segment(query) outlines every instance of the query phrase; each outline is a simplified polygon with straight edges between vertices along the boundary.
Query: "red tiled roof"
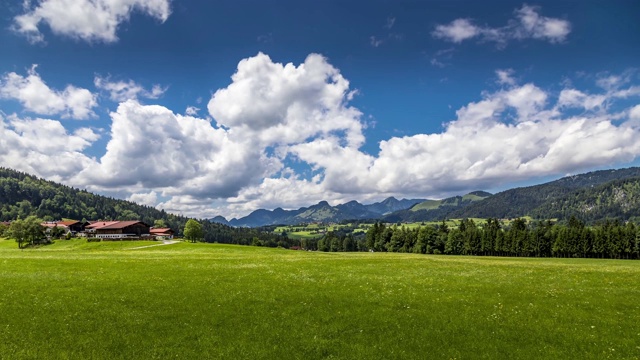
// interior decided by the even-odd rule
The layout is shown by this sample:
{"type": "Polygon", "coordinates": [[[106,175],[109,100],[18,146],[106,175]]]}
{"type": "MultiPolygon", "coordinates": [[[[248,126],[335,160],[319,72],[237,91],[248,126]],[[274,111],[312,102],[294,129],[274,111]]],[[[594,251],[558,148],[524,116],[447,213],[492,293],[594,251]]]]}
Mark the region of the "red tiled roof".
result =
{"type": "Polygon", "coordinates": [[[106,226],[112,225],[116,223],[118,223],[118,221],[96,221],[98,222],[93,222],[89,225],[86,226],[86,228],[91,229],[98,229],[102,228],[106,226]]]}
{"type": "Polygon", "coordinates": [[[172,232],[174,231],[169,228],[154,228],[150,229],[150,231],[151,234],[155,234],[166,233],[172,232]]]}
{"type": "Polygon", "coordinates": [[[70,226],[75,224],[78,223],[79,223],[79,221],[71,220],[67,221],[62,221],[56,222],[60,225],[70,226]]]}
{"type": "Polygon", "coordinates": [[[116,221],[109,224],[108,224],[104,226],[96,228],[97,229],[119,229],[136,224],[140,223],[146,225],[146,224],[140,221],[116,221]]]}

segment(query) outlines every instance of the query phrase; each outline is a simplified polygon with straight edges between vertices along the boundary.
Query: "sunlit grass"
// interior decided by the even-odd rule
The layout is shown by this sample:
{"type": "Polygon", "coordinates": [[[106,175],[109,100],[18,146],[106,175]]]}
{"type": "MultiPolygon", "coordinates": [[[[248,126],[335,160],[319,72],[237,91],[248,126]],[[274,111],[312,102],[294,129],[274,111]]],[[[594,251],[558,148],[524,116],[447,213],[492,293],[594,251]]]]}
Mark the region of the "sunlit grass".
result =
{"type": "Polygon", "coordinates": [[[18,250],[16,242],[0,240],[0,355],[2,359],[174,358],[285,359],[346,358],[356,359],[427,358],[510,358],[634,359],[640,357],[640,261],[468,257],[370,253],[322,253],[251,247],[184,243],[140,249],[142,242],[114,242],[88,243],[84,240],[61,241],[38,249],[18,250]]]}

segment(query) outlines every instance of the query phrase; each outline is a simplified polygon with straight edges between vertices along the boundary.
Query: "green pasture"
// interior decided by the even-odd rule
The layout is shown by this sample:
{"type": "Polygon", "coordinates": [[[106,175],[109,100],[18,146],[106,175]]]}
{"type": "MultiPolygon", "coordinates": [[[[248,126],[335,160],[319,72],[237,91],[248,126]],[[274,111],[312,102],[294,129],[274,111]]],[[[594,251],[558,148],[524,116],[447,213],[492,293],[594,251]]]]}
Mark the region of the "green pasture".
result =
{"type": "MultiPolygon", "coordinates": [[[[305,226],[301,225],[281,226],[275,228],[274,233],[279,234],[285,232],[289,238],[296,239],[301,239],[320,238],[328,231],[335,231],[353,226],[350,224],[330,224],[326,225],[320,224],[310,224],[305,226]]],[[[423,222],[400,223],[399,226],[403,226],[407,228],[412,229],[424,226],[430,226],[441,225],[443,221],[427,221],[423,222]]],[[[361,233],[365,233],[370,226],[374,226],[372,222],[371,224],[359,224],[357,228],[353,231],[354,234],[361,233]]],[[[444,223],[450,228],[456,228],[463,219],[447,219],[444,223]]],[[[482,218],[469,218],[479,226],[486,224],[486,219],[482,218]]],[[[514,219],[501,219],[503,226],[509,226],[514,219]]],[[[533,221],[531,217],[526,216],[522,218],[529,222],[533,221]]],[[[393,223],[387,223],[386,226],[393,226],[393,223]]],[[[553,219],[555,222],[557,219],[553,219]]]]}
{"type": "MultiPolygon", "coordinates": [[[[327,225],[315,224],[310,224],[305,226],[301,225],[284,226],[280,226],[274,229],[274,234],[280,234],[284,231],[290,239],[300,239],[321,238],[325,232],[332,231],[337,231],[346,228],[351,228],[353,224],[331,224],[327,225]]],[[[361,233],[366,232],[366,229],[374,224],[361,224],[353,230],[353,233],[361,233]]]]}
{"type": "Polygon", "coordinates": [[[158,242],[111,242],[89,243],[84,240],[58,241],[42,248],[19,250],[15,242],[0,239],[0,358],[8,359],[394,359],[639,359],[640,351],[640,261],[435,256],[391,253],[324,253],[242,246],[181,243],[171,245],[132,249],[158,242]]]}

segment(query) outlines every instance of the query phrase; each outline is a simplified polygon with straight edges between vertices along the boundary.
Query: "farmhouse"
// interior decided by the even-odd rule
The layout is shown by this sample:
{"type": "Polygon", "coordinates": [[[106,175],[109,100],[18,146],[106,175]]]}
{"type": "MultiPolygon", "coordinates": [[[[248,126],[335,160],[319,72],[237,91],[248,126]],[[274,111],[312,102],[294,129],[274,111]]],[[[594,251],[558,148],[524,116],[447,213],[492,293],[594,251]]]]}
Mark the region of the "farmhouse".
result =
{"type": "Polygon", "coordinates": [[[67,233],[77,234],[85,231],[85,226],[90,223],[84,223],[80,221],[71,220],[67,221],[55,221],[40,223],[45,229],[46,232],[50,232],[52,228],[58,227],[63,229],[67,233]]]}
{"type": "Polygon", "coordinates": [[[151,228],[150,231],[151,236],[155,237],[157,239],[173,239],[174,235],[174,231],[169,228],[151,228]]]}
{"type": "Polygon", "coordinates": [[[86,226],[87,233],[97,238],[106,239],[133,238],[139,238],[145,236],[149,236],[150,232],[150,226],[143,222],[139,221],[98,221],[86,226]]]}

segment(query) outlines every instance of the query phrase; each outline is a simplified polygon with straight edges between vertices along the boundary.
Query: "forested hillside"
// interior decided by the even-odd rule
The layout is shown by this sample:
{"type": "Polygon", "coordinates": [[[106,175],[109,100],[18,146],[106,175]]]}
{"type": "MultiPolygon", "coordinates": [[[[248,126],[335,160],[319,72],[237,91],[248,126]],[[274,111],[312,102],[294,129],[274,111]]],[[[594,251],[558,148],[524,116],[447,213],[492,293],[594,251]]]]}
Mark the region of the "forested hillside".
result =
{"type": "Polygon", "coordinates": [[[596,187],[577,190],[566,195],[545,203],[532,211],[531,215],[537,218],[555,218],[566,219],[574,216],[589,223],[607,218],[625,220],[640,220],[640,178],[635,178],[616,180],[596,187]]]}
{"type": "Polygon", "coordinates": [[[565,219],[572,214],[590,221],[601,220],[613,213],[624,217],[619,220],[625,220],[634,215],[627,211],[619,211],[614,209],[622,202],[611,203],[607,211],[592,212],[588,217],[582,216],[580,211],[571,211],[568,207],[575,203],[572,199],[579,193],[585,199],[590,197],[589,192],[594,191],[599,192],[596,188],[617,181],[627,179],[640,178],[640,168],[635,167],[626,169],[604,170],[571,176],[547,183],[534,186],[511,189],[496,194],[481,201],[475,202],[466,207],[447,214],[449,218],[512,218],[530,215],[543,219],[556,218],[561,218],[565,219]]]}
{"type": "MultiPolygon", "coordinates": [[[[131,202],[93,194],[92,193],[41,179],[28,174],[0,167],[0,221],[7,221],[34,215],[44,220],[60,220],[64,218],[79,220],[140,220],[151,225],[157,220],[161,220],[181,235],[188,218],[131,202]]],[[[217,223],[210,222],[206,220],[200,220],[203,226],[205,241],[212,242],[250,244],[254,237],[260,237],[265,243],[275,246],[281,237],[273,234],[265,233],[257,229],[240,229],[217,223]]]]}

